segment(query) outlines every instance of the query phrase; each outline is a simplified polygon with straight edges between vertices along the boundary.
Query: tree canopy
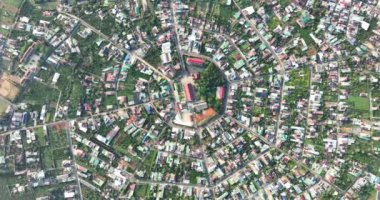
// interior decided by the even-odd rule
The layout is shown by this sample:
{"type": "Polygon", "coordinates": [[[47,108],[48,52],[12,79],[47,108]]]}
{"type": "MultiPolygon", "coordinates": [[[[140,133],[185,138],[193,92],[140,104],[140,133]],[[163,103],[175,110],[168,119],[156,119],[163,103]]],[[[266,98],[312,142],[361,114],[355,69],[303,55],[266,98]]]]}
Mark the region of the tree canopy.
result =
{"type": "Polygon", "coordinates": [[[199,86],[198,91],[198,95],[206,101],[210,107],[212,107],[216,110],[220,110],[221,108],[222,102],[216,99],[216,93],[217,87],[222,86],[224,86],[226,82],[223,76],[217,68],[217,67],[210,63],[206,68],[205,70],[201,72],[199,81],[198,82],[199,86]]]}

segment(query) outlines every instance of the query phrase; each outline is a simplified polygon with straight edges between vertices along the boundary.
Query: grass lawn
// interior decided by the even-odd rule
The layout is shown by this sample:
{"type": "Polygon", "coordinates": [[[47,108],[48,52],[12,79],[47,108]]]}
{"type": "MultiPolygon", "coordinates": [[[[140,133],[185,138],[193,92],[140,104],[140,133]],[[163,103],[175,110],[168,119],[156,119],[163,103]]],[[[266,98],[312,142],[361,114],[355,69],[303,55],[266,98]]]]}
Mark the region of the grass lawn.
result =
{"type": "Polygon", "coordinates": [[[300,87],[308,88],[309,87],[310,69],[308,68],[302,68],[300,69],[296,69],[290,72],[289,75],[289,79],[290,79],[286,84],[286,85],[300,87]]]}
{"type": "Polygon", "coordinates": [[[35,197],[31,191],[30,191],[16,195],[11,196],[9,192],[8,186],[11,186],[15,184],[19,183],[22,185],[23,185],[27,184],[27,180],[26,177],[21,176],[5,175],[1,175],[0,178],[0,191],[1,197],[0,199],[35,199],[35,197]]]}
{"type": "Polygon", "coordinates": [[[314,40],[310,37],[310,33],[312,33],[312,27],[308,26],[310,27],[301,28],[299,29],[300,37],[304,39],[307,45],[313,44],[314,42],[314,40]]]}
{"type": "Polygon", "coordinates": [[[35,0],[25,0],[25,2],[22,7],[20,11],[20,15],[22,16],[26,16],[30,18],[32,22],[33,21],[38,21],[42,19],[43,20],[48,20],[48,18],[42,16],[42,13],[40,9],[33,5],[34,1],[35,0]]]}
{"type": "Polygon", "coordinates": [[[234,51],[230,53],[227,57],[227,60],[231,63],[229,64],[233,64],[236,62],[234,61],[238,61],[234,58],[240,53],[236,50],[234,50],[234,51]]]}
{"type": "Polygon", "coordinates": [[[145,184],[143,185],[137,185],[136,189],[135,190],[135,195],[138,197],[143,198],[149,196],[146,194],[149,194],[150,190],[150,186],[145,184]]]}
{"type": "MultiPolygon", "coordinates": [[[[69,99],[70,103],[69,117],[75,117],[76,115],[76,110],[79,103],[80,103],[84,96],[85,92],[84,88],[81,85],[80,81],[79,80],[75,80],[70,83],[71,85],[71,87],[69,91],[63,91],[63,96],[65,96],[69,95],[68,101],[69,99]]],[[[62,99],[63,101],[63,98],[62,99]]]]}
{"type": "Polygon", "coordinates": [[[23,1],[24,0],[3,0],[1,1],[0,2],[0,24],[3,25],[3,24],[6,25],[12,24],[16,15],[17,11],[18,11],[20,6],[23,1]]]}
{"type": "Polygon", "coordinates": [[[63,148],[58,148],[53,150],[53,155],[55,160],[59,160],[70,159],[70,153],[68,148],[66,147],[61,147],[63,148]]]}
{"type": "Polygon", "coordinates": [[[283,7],[284,7],[288,6],[291,2],[291,0],[279,0],[279,4],[283,7]]]}
{"type": "Polygon", "coordinates": [[[56,1],[45,2],[37,4],[34,4],[34,2],[32,2],[35,6],[39,6],[43,9],[50,10],[52,10],[56,8],[58,4],[58,0],[54,0],[56,1]]]}
{"type": "Polygon", "coordinates": [[[247,54],[249,52],[250,48],[250,46],[248,42],[245,42],[241,47],[242,52],[245,54],[247,54]]]}
{"type": "Polygon", "coordinates": [[[128,76],[127,80],[124,84],[124,90],[122,92],[118,92],[118,95],[125,95],[127,97],[128,101],[133,101],[134,97],[134,92],[135,86],[137,79],[136,81],[136,77],[128,76]]]}
{"type": "Polygon", "coordinates": [[[337,186],[341,187],[343,189],[347,189],[356,179],[357,178],[353,175],[349,173],[345,172],[344,171],[341,175],[343,176],[341,177],[335,182],[337,186]]]}
{"type": "Polygon", "coordinates": [[[143,164],[145,167],[150,169],[151,168],[155,165],[156,159],[158,152],[156,151],[150,151],[150,152],[145,159],[143,163],[143,164]]]}
{"type": "Polygon", "coordinates": [[[114,105],[112,106],[117,105],[118,105],[117,97],[114,95],[109,95],[111,96],[106,96],[104,99],[104,103],[107,107],[107,105],[114,105]]]}
{"type": "Polygon", "coordinates": [[[62,187],[64,187],[64,184],[57,184],[59,185],[42,187],[37,187],[33,189],[34,195],[37,197],[49,196],[54,194],[57,195],[63,195],[63,191],[62,187]]]}
{"type": "MultiPolygon", "coordinates": [[[[373,131],[372,134],[373,137],[380,137],[380,131],[373,131]]],[[[380,148],[380,141],[378,141],[374,144],[378,144],[379,146],[378,147],[380,148]]]]}
{"type": "Polygon", "coordinates": [[[56,167],[55,165],[53,152],[50,148],[46,147],[42,147],[41,150],[42,166],[43,169],[55,168],[56,167]]]}
{"type": "Polygon", "coordinates": [[[271,31],[275,29],[281,22],[277,17],[273,16],[272,16],[268,23],[268,26],[271,31]]]}
{"type": "Polygon", "coordinates": [[[374,147],[377,147],[377,143],[373,142],[375,141],[370,141],[370,142],[360,139],[356,138],[356,142],[348,149],[347,154],[349,160],[352,160],[360,163],[366,166],[367,166],[368,171],[378,176],[380,176],[380,157],[374,153],[374,147]]]}
{"type": "MultiPolygon", "coordinates": [[[[122,28],[123,28],[120,24],[115,21],[115,18],[108,14],[102,19],[104,20],[100,20],[99,16],[95,13],[91,14],[82,16],[82,19],[96,28],[106,35],[110,36],[113,33],[117,32],[121,32],[123,31],[122,28]]],[[[126,29],[124,29],[125,32],[126,29]]]]}
{"type": "Polygon", "coordinates": [[[243,8],[247,7],[252,5],[252,1],[248,0],[238,0],[236,1],[239,6],[243,8]]]}
{"type": "Polygon", "coordinates": [[[371,191],[370,195],[368,199],[369,200],[376,200],[377,195],[377,191],[374,187],[371,191]]]}
{"type": "Polygon", "coordinates": [[[191,170],[189,177],[190,179],[190,183],[193,184],[197,184],[197,177],[202,177],[203,175],[202,173],[194,171],[195,170],[191,170]]]}
{"type": "Polygon", "coordinates": [[[48,86],[40,82],[36,81],[32,81],[24,92],[21,96],[21,101],[25,103],[29,103],[35,105],[42,105],[47,104],[53,106],[51,107],[55,107],[57,101],[59,96],[59,91],[48,86]]]}
{"type": "Polygon", "coordinates": [[[23,0],[2,0],[2,4],[4,4],[6,6],[19,7],[23,0]]]}
{"type": "MultiPolygon", "coordinates": [[[[9,30],[4,29],[0,27],[0,34],[1,34],[5,35],[9,33],[9,30]]],[[[2,21],[0,18],[0,23],[2,21]]],[[[0,64],[0,66],[1,66],[1,65],[0,64]]]]}
{"type": "Polygon", "coordinates": [[[115,139],[115,144],[113,146],[117,152],[124,154],[128,153],[127,152],[128,147],[133,143],[132,137],[131,136],[126,134],[127,133],[121,133],[123,134],[118,134],[116,141],[115,139]]]}
{"type": "Polygon", "coordinates": [[[48,135],[49,137],[49,141],[50,147],[58,148],[67,146],[68,144],[68,140],[66,136],[65,130],[61,131],[62,132],[57,132],[57,131],[50,128],[49,131],[50,131],[48,135]]]}
{"type": "Polygon", "coordinates": [[[38,127],[40,128],[37,128],[34,130],[37,137],[37,140],[40,146],[45,146],[46,144],[46,137],[44,133],[44,131],[42,127],[38,127]]]}
{"type": "Polygon", "coordinates": [[[161,50],[157,48],[153,48],[151,49],[150,49],[146,56],[144,58],[148,63],[155,67],[159,67],[161,65],[162,61],[160,56],[161,54],[161,50]]]}
{"type": "Polygon", "coordinates": [[[348,102],[353,103],[354,105],[354,109],[359,111],[368,112],[369,112],[369,99],[365,97],[356,96],[350,95],[348,98],[348,102]]]}
{"type": "Polygon", "coordinates": [[[213,17],[214,15],[220,23],[224,22],[228,22],[230,18],[232,15],[233,11],[232,6],[229,6],[224,4],[218,3],[214,3],[213,13],[213,17]]]}
{"type": "Polygon", "coordinates": [[[206,2],[196,2],[196,12],[197,10],[196,14],[199,18],[200,17],[204,18],[207,14],[208,6],[209,8],[209,3],[205,1],[206,2]]]}
{"type": "Polygon", "coordinates": [[[123,84],[124,89],[118,92],[118,95],[121,96],[127,96],[128,100],[129,101],[133,100],[134,94],[135,86],[137,82],[139,77],[140,77],[147,80],[151,79],[149,78],[151,77],[138,71],[135,66],[133,66],[128,70],[128,74],[126,79],[124,83],[120,82],[120,84],[123,84]]]}
{"type": "Polygon", "coordinates": [[[99,200],[103,200],[103,197],[98,193],[94,191],[82,184],[81,186],[82,196],[83,194],[83,199],[99,200]]]}

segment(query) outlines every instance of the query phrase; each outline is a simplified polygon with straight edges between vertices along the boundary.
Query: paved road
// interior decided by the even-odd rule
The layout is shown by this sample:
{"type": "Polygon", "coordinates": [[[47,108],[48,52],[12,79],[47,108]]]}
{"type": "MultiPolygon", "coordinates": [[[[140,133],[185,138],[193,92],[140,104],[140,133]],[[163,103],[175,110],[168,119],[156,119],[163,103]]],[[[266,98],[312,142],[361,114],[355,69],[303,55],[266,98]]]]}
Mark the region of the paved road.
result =
{"type": "Polygon", "coordinates": [[[278,56],[277,54],[272,47],[268,41],[262,36],[260,32],[256,27],[256,25],[254,21],[249,19],[242,10],[240,6],[237,4],[235,0],[233,0],[234,3],[240,11],[246,21],[249,21],[251,25],[251,27],[255,32],[262,42],[266,45],[273,55],[277,61],[281,68],[280,72],[282,76],[283,74],[284,76],[285,70],[284,65],[282,61],[278,56]]]}
{"type": "Polygon", "coordinates": [[[94,191],[101,192],[99,189],[90,183],[83,179],[79,178],[80,183],[84,185],[94,191]]]}
{"type": "Polygon", "coordinates": [[[141,106],[147,103],[152,103],[163,100],[161,99],[155,99],[148,102],[147,102],[136,104],[122,108],[106,111],[88,116],[82,117],[73,118],[67,119],[62,120],[48,123],[45,123],[34,126],[23,127],[21,128],[10,130],[6,132],[2,133],[0,133],[0,135],[8,135],[15,131],[19,131],[33,128],[37,128],[45,126],[53,126],[58,124],[67,123],[74,120],[83,120],[107,114],[125,110],[136,107],[141,106]]]}
{"type": "Polygon", "coordinates": [[[310,169],[310,167],[304,164],[304,163],[293,156],[288,154],[287,152],[281,149],[275,145],[271,143],[264,137],[260,135],[255,133],[248,127],[241,123],[237,120],[233,118],[230,117],[231,120],[237,123],[242,127],[256,135],[263,141],[273,148],[274,148],[284,154],[291,158],[292,160],[296,161],[297,165],[299,165],[310,171],[312,173],[319,178],[333,187],[333,188],[342,193],[344,192],[343,190],[335,185],[328,182],[325,178],[321,176],[316,172],[314,170],[310,169]]]}
{"type": "MultiPolygon", "coordinates": [[[[138,55],[137,54],[126,49],[122,45],[118,44],[113,41],[107,36],[83,20],[69,13],[61,12],[61,13],[78,20],[85,26],[89,28],[94,32],[103,38],[110,42],[116,47],[126,53],[129,53],[142,63],[161,76],[168,80],[172,87],[172,80],[160,71],[151,65],[138,55]]],[[[130,180],[138,182],[136,183],[155,184],[166,185],[179,186],[201,188],[205,188],[212,189],[213,187],[196,184],[192,184],[176,183],[161,181],[155,181],[143,180],[135,179],[137,180],[130,180]]],[[[269,43],[260,33],[252,22],[252,27],[263,43],[267,45],[269,50],[270,50],[277,61],[281,69],[280,71],[280,75],[284,76],[285,72],[284,65],[283,63],[269,43]]],[[[297,159],[290,156],[284,151],[280,149],[275,145],[269,142],[262,135],[257,135],[261,139],[273,148],[275,148],[295,160],[298,161],[297,159]]],[[[60,123],[67,123],[72,120],[81,119],[85,119],[89,117],[81,117],[79,118],[70,119],[39,125],[34,127],[40,127],[46,125],[52,125],[60,123]]],[[[139,106],[144,103],[135,105],[124,108],[117,109],[96,114],[95,116],[106,114],[112,112],[116,112],[120,110],[124,110],[132,107],[139,106]]],[[[281,96],[279,116],[277,124],[277,128],[278,130],[280,116],[281,112],[282,102],[283,97],[282,93],[284,86],[284,81],[282,81],[281,96]]],[[[299,161],[298,164],[308,169],[313,173],[320,178],[325,181],[323,177],[319,176],[318,174],[311,170],[306,165],[299,161]]],[[[208,60],[216,64],[216,62],[210,58],[206,56],[200,55],[196,55],[189,53],[189,55],[200,57],[208,60]]],[[[252,130],[239,122],[236,119],[230,118],[248,131],[252,132],[252,130]]],[[[91,187],[92,185],[85,181],[80,178],[80,182],[85,185],[91,187]]],[[[228,175],[225,179],[229,177],[243,169],[242,168],[228,175]]],[[[342,193],[342,190],[333,184],[329,184],[333,187],[342,193]]],[[[243,14],[244,18],[249,21],[249,19],[243,14]]],[[[241,9],[234,0],[234,2],[241,11],[241,9]]],[[[177,48],[179,48],[178,43],[179,41],[176,42],[177,48]]],[[[146,103],[151,103],[156,100],[151,101],[146,103]]],[[[229,41],[234,45],[233,41],[229,41]]],[[[176,33],[177,39],[178,41],[178,36],[176,33]]],[[[184,52],[180,52],[181,55],[184,52]]],[[[26,128],[22,128],[21,130],[26,128]]]]}
{"type": "Polygon", "coordinates": [[[104,34],[99,30],[92,26],[82,19],[76,16],[66,12],[59,12],[61,13],[68,16],[72,18],[80,21],[82,25],[83,25],[90,29],[97,34],[103,38],[111,43],[120,50],[133,56],[142,63],[158,74],[160,75],[170,82],[171,82],[171,79],[164,74],[146,61],[141,57],[135,53],[131,51],[128,50],[119,44],[110,39],[110,37],[104,34]]]}
{"type": "Polygon", "coordinates": [[[150,69],[158,74],[167,80],[169,85],[171,89],[171,91],[174,91],[174,81],[170,78],[164,74],[159,70],[155,67],[153,66],[141,57],[132,51],[130,51],[125,48],[119,44],[114,41],[110,39],[110,37],[104,34],[99,30],[92,26],[82,19],[76,16],[66,12],[60,12],[70,17],[80,21],[82,25],[83,25],[90,29],[97,34],[103,38],[111,43],[120,50],[128,54],[133,56],[142,63],[146,66],[150,68],[150,69]]]}
{"type": "Polygon", "coordinates": [[[183,59],[183,53],[180,46],[180,40],[179,36],[177,32],[178,24],[177,19],[175,15],[176,6],[175,3],[170,2],[171,6],[171,13],[173,20],[174,25],[175,39],[176,39],[175,43],[177,50],[180,55],[181,68],[187,73],[188,71],[186,67],[186,65],[183,59]]]}
{"type": "MultiPolygon", "coordinates": [[[[66,131],[66,135],[69,145],[69,147],[73,157],[72,159],[75,163],[75,154],[73,152],[72,141],[70,133],[67,129],[66,131]]],[[[80,181],[77,171],[78,171],[76,163],[75,165],[74,163],[73,168],[74,168],[77,181],[77,182],[79,189],[80,199],[82,200],[83,198],[82,190],[80,185],[80,181]]]]}
{"type": "Polygon", "coordinates": [[[275,51],[267,40],[263,37],[258,29],[257,30],[256,24],[254,21],[249,19],[242,10],[240,6],[237,4],[235,0],[233,0],[234,3],[238,8],[246,21],[250,21],[251,27],[255,32],[256,34],[260,39],[268,48],[274,57],[277,61],[280,68],[279,72],[282,78],[281,79],[282,85],[280,91],[280,98],[278,116],[277,114],[275,133],[276,143],[279,144],[278,133],[280,128],[281,120],[281,116],[283,105],[282,106],[283,100],[283,92],[285,84],[284,78],[285,74],[285,66],[284,64],[275,51]]]}
{"type": "Polygon", "coordinates": [[[195,157],[191,155],[188,155],[176,152],[161,150],[156,149],[158,148],[153,148],[156,150],[162,153],[168,153],[166,154],[177,155],[175,156],[186,158],[191,160],[198,161],[202,160],[203,159],[199,157],[195,157]]]}
{"type": "Polygon", "coordinates": [[[197,188],[212,189],[208,186],[197,184],[188,184],[176,182],[157,181],[145,180],[135,179],[137,180],[133,180],[132,182],[134,181],[138,183],[149,184],[155,184],[164,185],[177,186],[190,187],[197,188]]]}
{"type": "Polygon", "coordinates": [[[246,166],[253,162],[254,161],[258,159],[266,153],[267,153],[270,148],[266,150],[257,155],[256,157],[251,160],[249,160],[244,164],[240,167],[236,169],[232,172],[228,174],[228,175],[224,177],[220,180],[219,179],[215,185],[217,185],[228,179],[237,173],[238,173],[246,168],[246,166]]]}
{"type": "Polygon", "coordinates": [[[309,96],[307,105],[308,107],[307,106],[306,118],[306,122],[307,126],[306,131],[303,135],[302,141],[303,141],[301,149],[303,150],[304,149],[305,141],[306,133],[307,135],[310,131],[309,118],[311,99],[312,82],[313,70],[311,67],[310,71],[309,78],[308,82],[309,80],[309,96]]]}

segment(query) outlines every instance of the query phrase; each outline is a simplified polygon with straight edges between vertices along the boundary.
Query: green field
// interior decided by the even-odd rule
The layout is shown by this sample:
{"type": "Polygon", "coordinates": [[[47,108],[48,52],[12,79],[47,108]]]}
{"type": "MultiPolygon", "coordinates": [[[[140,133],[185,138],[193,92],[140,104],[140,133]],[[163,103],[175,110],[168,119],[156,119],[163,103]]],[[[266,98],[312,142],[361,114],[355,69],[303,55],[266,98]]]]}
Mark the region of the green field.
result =
{"type": "Polygon", "coordinates": [[[347,173],[347,171],[345,171],[341,174],[343,175],[334,183],[338,186],[344,189],[346,189],[356,181],[356,177],[351,174],[347,173]]]}
{"type": "Polygon", "coordinates": [[[84,186],[80,185],[82,186],[81,189],[83,197],[83,199],[99,200],[103,200],[102,196],[98,193],[83,185],[84,186]]]}
{"type": "Polygon", "coordinates": [[[10,104],[6,101],[0,98],[0,116],[4,114],[7,108],[10,104]]]}
{"type": "Polygon", "coordinates": [[[107,107],[107,105],[111,105],[115,107],[115,105],[118,105],[117,97],[114,95],[109,95],[111,96],[106,96],[104,99],[104,103],[107,107]]]}
{"type": "Polygon", "coordinates": [[[310,33],[312,33],[312,27],[304,27],[306,28],[301,28],[297,29],[299,30],[300,37],[304,39],[307,45],[313,44],[314,42],[315,41],[311,38],[310,33]]]}
{"type": "Polygon", "coordinates": [[[213,11],[213,15],[217,20],[220,23],[224,22],[228,22],[230,18],[232,15],[233,11],[232,6],[225,5],[219,4],[214,4],[213,11]]]}
{"type": "Polygon", "coordinates": [[[136,189],[135,190],[135,195],[140,198],[147,197],[150,191],[149,185],[145,185],[146,184],[142,185],[137,185],[136,189]]]}
{"type": "Polygon", "coordinates": [[[55,9],[59,3],[57,0],[53,1],[39,1],[43,3],[34,3],[38,1],[33,1],[32,3],[36,6],[38,6],[42,8],[42,9],[51,10],[55,9]]]}
{"type": "Polygon", "coordinates": [[[159,67],[160,66],[162,61],[161,60],[160,56],[161,54],[161,50],[157,48],[154,48],[150,49],[146,57],[144,58],[147,62],[155,67],[159,67]]]}
{"type": "Polygon", "coordinates": [[[53,147],[58,148],[65,147],[67,145],[68,141],[68,139],[65,131],[67,130],[61,130],[63,131],[59,132],[51,128],[50,129],[49,135],[50,147],[53,147]]]}
{"type": "MultiPolygon", "coordinates": [[[[16,14],[20,7],[23,0],[1,0],[0,3],[0,25],[8,25],[12,24],[15,20],[16,14]]],[[[0,33],[7,34],[9,31],[0,27],[0,33]]]]}
{"type": "Polygon", "coordinates": [[[241,46],[241,50],[243,54],[247,55],[251,49],[250,48],[250,44],[247,42],[243,43],[241,46]]]}
{"type": "Polygon", "coordinates": [[[35,105],[42,105],[46,104],[54,107],[55,106],[59,96],[59,91],[48,86],[48,83],[44,84],[40,82],[36,81],[32,81],[27,89],[24,90],[24,93],[20,96],[22,96],[22,102],[27,103],[29,103],[35,105]]]}
{"type": "Polygon", "coordinates": [[[207,14],[208,9],[209,5],[209,2],[203,1],[205,2],[196,2],[196,16],[201,17],[199,18],[204,18],[207,14]]]}
{"type": "Polygon", "coordinates": [[[233,65],[237,60],[234,58],[240,53],[236,50],[232,52],[227,56],[227,58],[228,62],[233,65]]]}
{"type": "Polygon", "coordinates": [[[55,166],[54,158],[53,153],[53,152],[50,148],[46,147],[43,147],[41,150],[42,165],[44,169],[54,168],[58,166],[55,166]]]}
{"type": "MultiPolygon", "coordinates": [[[[49,133],[47,138],[49,141],[49,146],[43,147],[41,148],[41,152],[42,162],[45,169],[48,168],[54,168],[59,167],[60,163],[57,162],[58,160],[69,159],[69,154],[67,149],[67,145],[68,141],[66,137],[66,133],[64,131],[58,132],[51,128],[49,128],[49,133]]],[[[38,137],[42,134],[36,131],[37,133],[37,137],[38,137]]]]}
{"type": "Polygon", "coordinates": [[[288,6],[291,2],[291,0],[280,0],[278,1],[281,6],[284,7],[288,6]]]}
{"type": "Polygon", "coordinates": [[[11,195],[9,192],[8,186],[11,186],[18,183],[25,184],[27,183],[27,181],[26,177],[17,177],[9,175],[1,175],[0,178],[0,192],[1,196],[0,199],[21,199],[19,200],[26,199],[35,199],[35,197],[31,191],[23,193],[16,195],[11,195]]]}
{"type": "Polygon", "coordinates": [[[190,183],[193,184],[197,184],[197,177],[202,177],[205,175],[202,173],[198,172],[194,170],[191,170],[189,177],[190,179],[190,183]]]}
{"type": "Polygon", "coordinates": [[[252,1],[248,0],[236,0],[236,2],[240,7],[244,8],[252,5],[252,1]]]}
{"type": "Polygon", "coordinates": [[[369,99],[364,97],[356,96],[352,96],[350,95],[348,99],[348,102],[350,102],[354,104],[354,108],[355,110],[368,112],[369,110],[369,99]]]}
{"type": "Polygon", "coordinates": [[[308,68],[300,68],[302,69],[298,69],[292,70],[289,74],[289,81],[285,84],[291,86],[295,86],[298,88],[308,88],[309,86],[310,73],[310,69],[308,68]]]}
{"type": "Polygon", "coordinates": [[[156,159],[158,153],[155,151],[150,151],[150,152],[145,159],[143,163],[144,166],[149,169],[153,167],[155,165],[156,159]]]}
{"type": "Polygon", "coordinates": [[[272,16],[268,23],[268,26],[271,31],[275,29],[277,26],[281,24],[281,22],[277,17],[273,16],[272,16]]]}
{"type": "Polygon", "coordinates": [[[366,166],[367,170],[372,173],[378,176],[380,176],[380,157],[374,153],[374,147],[378,146],[375,141],[370,141],[370,142],[357,138],[355,144],[350,147],[347,152],[347,156],[350,160],[358,162],[366,166]]]}
{"type": "Polygon", "coordinates": [[[46,144],[46,137],[45,137],[43,128],[39,127],[41,128],[36,128],[35,131],[35,135],[36,133],[37,140],[40,146],[45,146],[46,144]]]}

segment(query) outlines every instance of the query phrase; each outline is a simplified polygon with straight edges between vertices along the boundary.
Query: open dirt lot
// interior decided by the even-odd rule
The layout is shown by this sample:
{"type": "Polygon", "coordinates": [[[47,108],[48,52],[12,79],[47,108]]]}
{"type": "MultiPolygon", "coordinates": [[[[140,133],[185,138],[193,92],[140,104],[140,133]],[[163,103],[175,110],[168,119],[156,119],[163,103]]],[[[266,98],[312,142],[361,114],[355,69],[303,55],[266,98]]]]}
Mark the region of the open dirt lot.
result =
{"type": "Polygon", "coordinates": [[[13,22],[17,12],[18,12],[20,5],[21,4],[23,0],[1,0],[0,3],[0,24],[3,25],[11,25],[13,22]]]}
{"type": "Polygon", "coordinates": [[[0,96],[1,96],[9,100],[10,101],[14,101],[15,99],[18,95],[20,91],[19,87],[17,86],[9,80],[8,79],[6,75],[0,79],[0,96]]]}

